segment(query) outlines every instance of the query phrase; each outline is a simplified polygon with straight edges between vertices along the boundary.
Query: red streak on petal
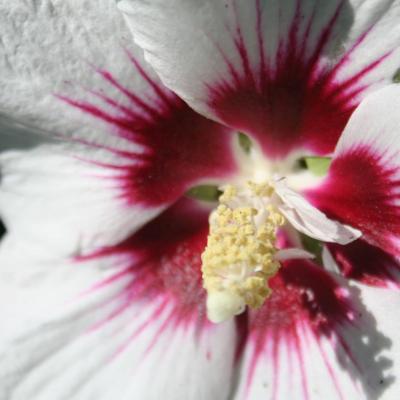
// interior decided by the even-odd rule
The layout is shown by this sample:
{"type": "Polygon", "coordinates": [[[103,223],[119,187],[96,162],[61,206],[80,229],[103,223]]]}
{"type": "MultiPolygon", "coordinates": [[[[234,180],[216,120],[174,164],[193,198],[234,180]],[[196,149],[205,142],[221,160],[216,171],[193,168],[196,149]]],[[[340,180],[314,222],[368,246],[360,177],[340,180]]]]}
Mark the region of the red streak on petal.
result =
{"type": "Polygon", "coordinates": [[[383,155],[376,154],[373,147],[363,146],[357,146],[334,160],[329,171],[329,175],[323,184],[316,189],[308,192],[307,197],[319,208],[333,218],[360,229],[368,242],[383,249],[392,254],[399,255],[399,248],[395,241],[400,235],[400,210],[398,206],[400,199],[400,180],[398,176],[398,171],[382,161],[383,155]]]}
{"type": "Polygon", "coordinates": [[[338,334],[340,326],[353,325],[354,306],[344,290],[330,275],[320,268],[306,261],[291,261],[285,263],[278,275],[270,281],[273,292],[271,296],[260,310],[250,313],[249,339],[253,345],[253,350],[248,377],[248,387],[250,387],[257,365],[263,357],[267,357],[272,366],[274,373],[272,399],[276,398],[280,383],[279,366],[281,353],[285,347],[289,349],[288,357],[293,373],[300,373],[305,398],[309,397],[309,391],[306,372],[305,349],[306,340],[304,326],[311,330],[317,339],[321,337],[331,338],[338,334]]]}
{"type": "Polygon", "coordinates": [[[259,142],[263,150],[269,157],[280,158],[301,147],[318,154],[326,154],[332,152],[347,121],[359,102],[360,96],[367,87],[362,83],[363,79],[383,62],[391,53],[384,54],[345,80],[339,81],[336,76],[349,61],[351,55],[364,40],[372,28],[363,33],[356,42],[333,68],[322,65],[321,60],[331,43],[333,36],[338,34],[338,28],[344,29],[340,24],[346,10],[344,1],[339,1],[336,9],[329,20],[319,34],[316,44],[307,44],[312,41],[310,33],[313,22],[313,14],[309,20],[306,29],[302,28],[302,6],[299,0],[287,37],[279,45],[276,57],[276,66],[272,68],[265,52],[264,47],[268,37],[263,37],[262,20],[263,9],[260,0],[254,0],[254,4],[257,12],[257,21],[255,25],[259,57],[258,65],[251,65],[249,53],[238,22],[234,42],[241,65],[236,65],[217,45],[217,50],[223,55],[227,68],[227,76],[222,81],[207,85],[209,90],[209,105],[223,122],[235,128],[251,135],[259,142]],[[308,54],[308,47],[313,48],[312,54],[308,54]]]}
{"type": "Polygon", "coordinates": [[[91,329],[98,329],[118,317],[130,307],[140,305],[145,310],[148,306],[152,311],[145,321],[138,324],[133,323],[135,329],[117,353],[116,356],[134,341],[141,334],[151,334],[148,349],[143,349],[145,353],[149,352],[161,336],[178,328],[186,332],[193,326],[198,338],[203,331],[211,326],[206,318],[205,303],[205,292],[202,286],[201,267],[201,254],[205,248],[208,232],[208,210],[197,205],[194,200],[182,199],[133,235],[118,245],[104,249],[84,258],[88,259],[115,256],[121,257],[120,271],[110,278],[95,286],[91,290],[100,290],[125,278],[126,282],[114,299],[119,305],[99,324],[91,329]],[[158,321],[163,321],[157,329],[148,329],[158,321]]]}
{"type": "Polygon", "coordinates": [[[303,352],[304,350],[304,334],[302,333],[302,329],[298,329],[293,332],[294,336],[293,337],[294,340],[292,346],[291,351],[297,358],[297,364],[300,368],[301,380],[301,384],[303,392],[304,399],[309,399],[309,392],[305,367],[306,366],[303,352]]]}
{"type": "Polygon", "coordinates": [[[338,378],[335,373],[332,366],[328,356],[324,348],[319,341],[317,343],[325,365],[328,371],[330,377],[335,387],[338,394],[340,400],[345,400],[338,378]]]}
{"type": "Polygon", "coordinates": [[[186,190],[200,181],[216,178],[220,179],[228,177],[236,171],[236,163],[232,148],[235,137],[230,129],[209,120],[196,113],[174,94],[149,76],[137,60],[129,56],[137,72],[148,85],[147,97],[132,92],[119,82],[109,71],[96,70],[107,83],[124,95],[125,102],[118,102],[105,94],[92,91],[87,92],[103,102],[104,106],[85,101],[80,101],[63,96],[58,96],[61,100],[91,116],[104,122],[111,128],[110,133],[127,141],[127,144],[133,143],[140,146],[138,150],[127,150],[99,144],[83,139],[77,139],[79,143],[102,148],[126,161],[122,165],[115,165],[108,163],[96,162],[97,165],[114,170],[113,179],[122,199],[128,204],[155,206],[176,201],[186,190]]]}

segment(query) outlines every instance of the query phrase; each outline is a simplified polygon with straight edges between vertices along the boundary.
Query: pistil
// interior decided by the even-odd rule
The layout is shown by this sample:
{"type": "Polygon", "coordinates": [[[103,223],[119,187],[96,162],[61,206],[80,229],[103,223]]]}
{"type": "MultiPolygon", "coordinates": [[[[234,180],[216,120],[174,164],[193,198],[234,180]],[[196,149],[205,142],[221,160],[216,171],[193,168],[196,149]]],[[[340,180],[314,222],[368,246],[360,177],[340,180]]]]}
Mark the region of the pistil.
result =
{"type": "Polygon", "coordinates": [[[206,248],[202,255],[202,262],[203,284],[207,292],[207,308],[208,318],[214,322],[220,322],[243,312],[246,306],[256,309],[262,306],[267,298],[272,293],[267,281],[276,274],[280,266],[275,258],[277,229],[284,224],[284,219],[274,206],[273,200],[274,188],[270,185],[250,182],[244,187],[225,186],[218,208],[210,215],[210,231],[206,248]]]}

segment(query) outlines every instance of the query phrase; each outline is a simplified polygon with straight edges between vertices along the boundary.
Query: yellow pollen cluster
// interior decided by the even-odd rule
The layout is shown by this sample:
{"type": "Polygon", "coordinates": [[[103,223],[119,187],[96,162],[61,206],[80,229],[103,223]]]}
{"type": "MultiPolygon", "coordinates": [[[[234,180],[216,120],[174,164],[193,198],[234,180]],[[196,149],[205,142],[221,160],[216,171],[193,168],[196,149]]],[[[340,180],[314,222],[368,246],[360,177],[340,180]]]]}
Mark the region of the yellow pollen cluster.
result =
{"type": "Polygon", "coordinates": [[[279,267],[279,263],[274,259],[277,228],[284,224],[284,218],[273,205],[267,203],[273,193],[273,188],[267,184],[257,184],[249,182],[248,186],[250,195],[248,205],[232,207],[238,197],[237,190],[234,186],[228,186],[220,198],[220,204],[211,219],[210,230],[207,246],[202,255],[202,270],[204,286],[210,297],[210,293],[227,293],[252,308],[259,308],[270,294],[271,290],[268,286],[268,279],[275,275],[279,267]],[[266,200],[262,209],[251,205],[254,198],[261,198],[266,200]]]}

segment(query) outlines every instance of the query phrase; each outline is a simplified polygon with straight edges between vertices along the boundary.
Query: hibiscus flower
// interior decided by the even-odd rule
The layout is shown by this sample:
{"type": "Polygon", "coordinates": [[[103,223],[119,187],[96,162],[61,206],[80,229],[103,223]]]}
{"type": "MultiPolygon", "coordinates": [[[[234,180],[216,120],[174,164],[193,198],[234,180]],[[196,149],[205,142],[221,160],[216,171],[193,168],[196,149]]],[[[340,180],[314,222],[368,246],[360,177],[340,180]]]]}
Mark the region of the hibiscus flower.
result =
{"type": "Polygon", "coordinates": [[[400,61],[400,0],[125,0],[117,3],[110,0],[22,1],[0,1],[1,113],[22,130],[41,133],[51,141],[28,151],[9,151],[1,154],[0,212],[7,231],[0,245],[0,281],[2,328],[0,335],[0,400],[164,399],[398,399],[400,362],[399,281],[400,90],[398,86],[400,61]]]}

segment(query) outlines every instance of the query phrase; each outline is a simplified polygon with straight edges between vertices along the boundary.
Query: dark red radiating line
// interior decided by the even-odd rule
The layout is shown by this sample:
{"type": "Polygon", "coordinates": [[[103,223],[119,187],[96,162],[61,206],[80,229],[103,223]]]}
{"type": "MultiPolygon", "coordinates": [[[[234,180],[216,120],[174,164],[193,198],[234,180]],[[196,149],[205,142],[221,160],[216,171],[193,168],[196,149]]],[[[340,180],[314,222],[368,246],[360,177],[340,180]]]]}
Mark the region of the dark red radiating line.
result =
{"type": "MultiPolygon", "coordinates": [[[[105,70],[93,68],[109,84],[123,95],[126,103],[120,103],[105,94],[91,90],[85,91],[105,103],[100,106],[89,101],[81,101],[62,95],[55,96],[69,105],[105,123],[110,127],[109,134],[118,137],[138,146],[135,150],[126,150],[93,142],[92,147],[101,148],[125,159],[123,168],[118,161],[117,166],[110,162],[104,162],[96,160],[87,160],[98,166],[118,171],[113,177],[118,194],[117,198],[129,205],[137,205],[158,206],[176,201],[191,186],[203,179],[224,178],[235,173],[237,167],[233,147],[234,136],[230,129],[206,119],[195,112],[174,94],[153,79],[133,56],[129,55],[129,59],[140,77],[148,86],[153,95],[147,98],[139,95],[124,87],[112,74],[105,70]]],[[[67,139],[91,147],[90,141],[82,138],[67,139]]]]}
{"type": "Polygon", "coordinates": [[[98,70],[98,73],[100,73],[104,79],[110,83],[110,84],[116,88],[122,93],[130,100],[144,111],[153,117],[158,115],[158,110],[152,107],[141,99],[136,95],[124,87],[120,84],[118,82],[108,71],[98,70]]]}
{"type": "Polygon", "coordinates": [[[206,317],[205,306],[205,292],[201,283],[201,254],[207,241],[209,210],[199,206],[197,202],[187,199],[182,199],[138,231],[117,245],[101,249],[92,254],[78,258],[76,262],[118,255],[117,273],[84,292],[82,296],[105,289],[119,281],[127,280],[120,291],[110,300],[117,303],[114,309],[98,323],[92,326],[88,333],[95,331],[117,319],[135,303],[151,309],[150,314],[139,324],[135,324],[132,332],[116,352],[117,356],[131,345],[138,336],[143,334],[150,335],[148,348],[143,350],[144,354],[150,351],[162,335],[169,331],[172,336],[178,329],[189,332],[193,331],[195,340],[200,340],[203,332],[211,326],[206,317]],[[162,324],[154,331],[148,331],[149,327],[162,318],[162,324]]]}
{"type": "Polygon", "coordinates": [[[159,98],[163,100],[165,105],[171,105],[171,98],[170,98],[166,95],[166,91],[161,89],[160,84],[150,77],[150,76],[144,69],[140,63],[128,52],[127,53],[127,54],[129,58],[137,70],[144,79],[152,88],[159,98]]]}
{"type": "Polygon", "coordinates": [[[215,44],[226,65],[227,75],[218,82],[206,84],[209,94],[209,106],[223,122],[239,130],[247,133],[259,142],[267,156],[274,158],[284,157],[293,150],[304,148],[313,153],[324,154],[332,152],[343,129],[359,101],[361,94],[368,88],[368,84],[362,85],[361,81],[391,55],[390,51],[370,63],[352,76],[341,82],[336,81],[337,74],[349,61],[351,55],[366,38],[373,29],[374,25],[361,34],[359,38],[333,68],[323,67],[320,63],[321,57],[331,39],[346,4],[344,0],[339,1],[319,35],[307,60],[303,58],[310,40],[310,34],[316,9],[315,5],[309,20],[305,22],[305,31],[301,31],[302,15],[301,1],[297,0],[287,37],[280,39],[276,53],[277,71],[269,68],[265,51],[265,42],[269,38],[263,36],[262,26],[264,10],[260,0],[254,0],[256,15],[255,31],[258,49],[258,65],[252,67],[235,6],[235,34],[233,41],[240,64],[236,66],[227,55],[215,44]],[[255,75],[259,71],[256,81],[255,75]]]}

